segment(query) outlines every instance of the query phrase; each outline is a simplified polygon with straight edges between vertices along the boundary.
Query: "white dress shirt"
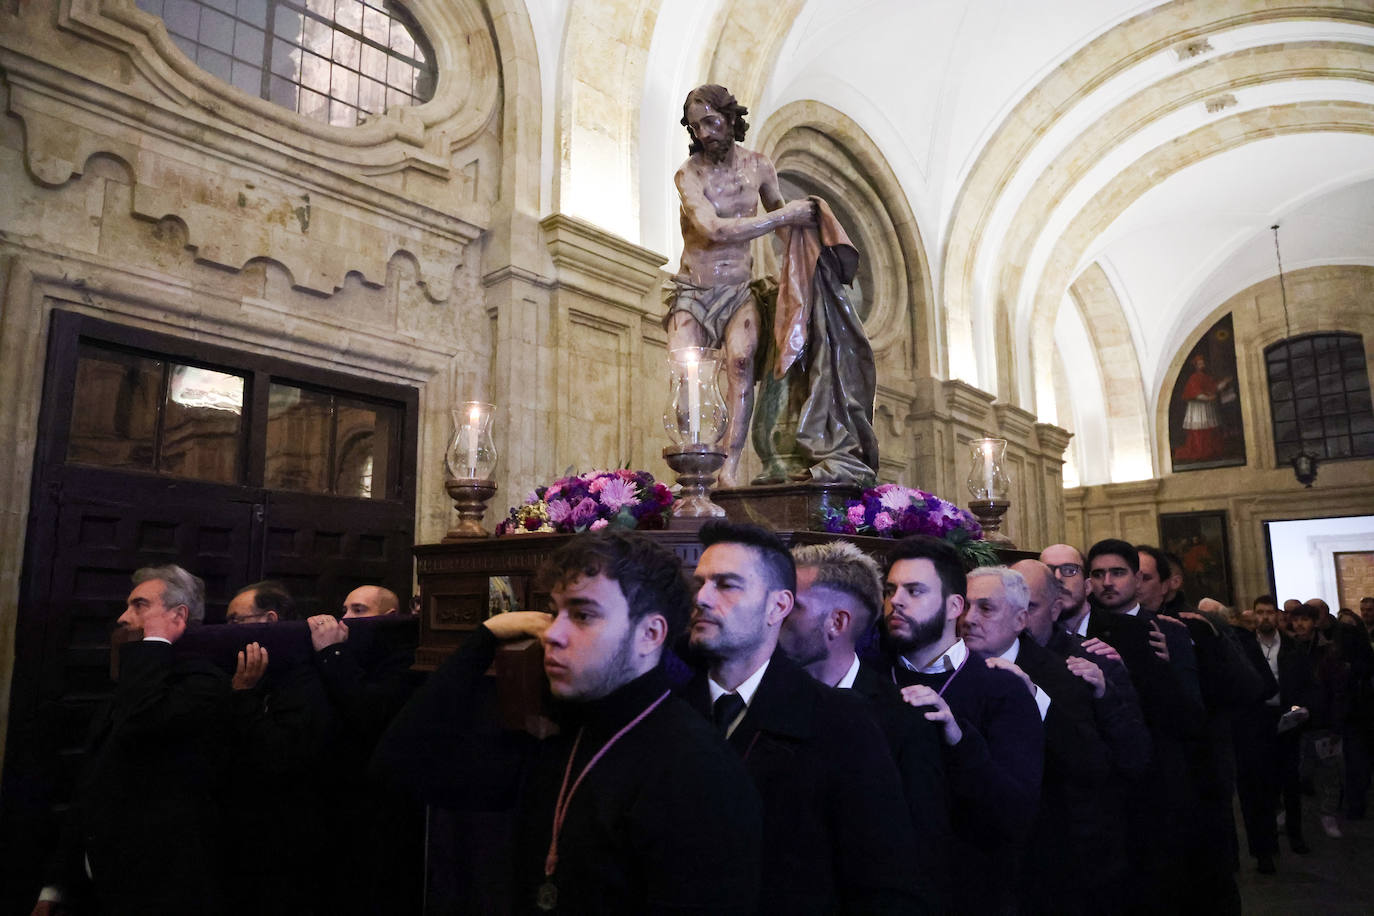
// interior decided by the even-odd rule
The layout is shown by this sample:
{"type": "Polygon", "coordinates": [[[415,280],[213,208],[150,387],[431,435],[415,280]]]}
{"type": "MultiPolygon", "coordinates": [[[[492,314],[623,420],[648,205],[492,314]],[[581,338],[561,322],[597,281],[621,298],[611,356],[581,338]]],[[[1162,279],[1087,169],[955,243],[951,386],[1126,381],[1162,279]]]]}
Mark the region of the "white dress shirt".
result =
{"type": "Polygon", "coordinates": [[[923,668],[919,668],[911,663],[903,656],[898,656],[898,661],[908,670],[919,673],[934,674],[954,671],[964,662],[968,655],[968,651],[963,640],[959,639],[941,656],[932,664],[923,668]]]}
{"type": "Polygon", "coordinates": [[[846,673],[835,686],[839,689],[852,689],[858,673],[860,669],[860,662],[856,653],[853,657],[852,662],[846,673]]]}
{"type": "MultiPolygon", "coordinates": [[[[1039,711],[1040,718],[1044,721],[1051,703],[1051,699],[1048,694],[1037,685],[1032,685],[1034,690],[1034,698],[1039,711]]],[[[1007,650],[1001,653],[999,657],[1015,665],[1019,654],[1019,639],[1013,641],[1007,650]]]]}
{"type": "MultiPolygon", "coordinates": [[[[1276,630],[1272,644],[1267,644],[1263,636],[1257,633],[1256,637],[1262,652],[1277,684],[1279,674],[1278,669],[1278,657],[1282,643],[1280,635],[1276,630]]],[[[1279,706],[1279,694],[1277,690],[1273,695],[1266,699],[1265,703],[1269,706],[1279,706]]]]}

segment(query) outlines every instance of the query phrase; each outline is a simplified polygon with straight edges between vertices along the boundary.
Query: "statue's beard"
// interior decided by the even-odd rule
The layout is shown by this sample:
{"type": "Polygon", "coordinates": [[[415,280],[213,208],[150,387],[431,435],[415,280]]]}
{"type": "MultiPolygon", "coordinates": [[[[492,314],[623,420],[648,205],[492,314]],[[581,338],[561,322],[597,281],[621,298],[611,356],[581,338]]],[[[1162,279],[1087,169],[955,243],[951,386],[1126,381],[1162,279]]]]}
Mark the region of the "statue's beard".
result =
{"type": "Polygon", "coordinates": [[[706,158],[714,163],[721,163],[728,155],[732,145],[731,141],[719,140],[707,140],[702,142],[703,152],[706,158]]]}

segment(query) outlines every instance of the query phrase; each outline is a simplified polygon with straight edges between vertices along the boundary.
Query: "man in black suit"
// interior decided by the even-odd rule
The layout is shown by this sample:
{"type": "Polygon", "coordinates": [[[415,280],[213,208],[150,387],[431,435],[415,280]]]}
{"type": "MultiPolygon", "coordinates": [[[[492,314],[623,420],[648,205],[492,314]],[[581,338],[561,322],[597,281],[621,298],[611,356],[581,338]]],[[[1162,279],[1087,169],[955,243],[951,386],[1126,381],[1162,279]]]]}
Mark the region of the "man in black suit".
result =
{"type": "Polygon", "coordinates": [[[1021,913],[1096,913],[1099,903],[1090,893],[1099,852],[1097,822],[1110,769],[1109,755],[1094,722],[1091,687],[1071,671],[1065,662],[1024,633],[1030,594],[1026,581],[1019,572],[1003,567],[984,567],[968,573],[965,640],[969,648],[1021,677],[1035,699],[1045,727],[1045,757],[1039,809],[1029,844],[1020,895],[1021,913]]]}
{"type": "Polygon", "coordinates": [[[1279,720],[1293,705],[1306,706],[1310,677],[1306,664],[1294,667],[1292,641],[1281,634],[1278,624],[1279,613],[1275,597],[1265,594],[1254,599],[1255,632],[1237,631],[1239,643],[1264,684],[1264,698],[1237,711],[1232,723],[1237,765],[1237,790],[1250,854],[1255,857],[1259,873],[1274,874],[1278,847],[1275,812],[1284,787],[1288,757],[1292,759],[1293,790],[1291,798],[1285,793],[1286,819],[1292,850],[1300,853],[1308,851],[1301,832],[1301,798],[1297,788],[1297,750],[1301,727],[1286,728],[1284,734],[1277,733],[1279,720]]]}
{"type": "Polygon", "coordinates": [[[772,913],[908,913],[918,906],[909,860],[915,842],[911,822],[895,799],[902,798],[901,781],[886,742],[861,697],[821,685],[776,648],[782,624],[795,605],[796,573],[791,555],[775,534],[755,526],[713,522],[702,527],[700,538],[705,547],[695,569],[696,603],[689,628],[691,649],[708,664],[684,689],[684,697],[716,726],[742,758],[763,800],[763,823],[761,911],[772,913]]]}
{"type": "Polygon", "coordinates": [[[1150,545],[1136,545],[1137,567],[1136,616],[1143,620],[1154,622],[1165,635],[1167,658],[1183,680],[1185,686],[1200,704],[1204,703],[1200,680],[1199,664],[1194,643],[1187,626],[1178,619],[1161,615],[1167,593],[1167,583],[1171,570],[1162,551],[1150,545]]]}
{"type": "MultiPolygon", "coordinates": [[[[238,652],[232,687],[229,765],[233,774],[224,796],[226,894],[232,911],[273,914],[310,912],[332,893],[332,884],[320,867],[321,852],[337,842],[337,831],[332,828],[333,814],[348,804],[321,779],[337,762],[329,752],[336,722],[334,712],[313,664],[269,664],[268,648],[253,640],[238,652]]],[[[294,600],[280,582],[264,581],[243,587],[228,604],[226,623],[237,626],[272,625],[296,619],[294,600]]]]}
{"type": "Polygon", "coordinates": [[[63,839],[35,913],[53,912],[55,907],[112,914],[218,914],[222,900],[216,874],[217,813],[213,801],[219,758],[218,738],[224,727],[229,697],[229,678],[207,659],[174,659],[173,644],[204,619],[204,582],[180,567],[170,565],[137,570],[119,627],[142,630],[142,639],[121,645],[119,675],[113,697],[96,712],[87,746],[88,759],[64,824],[63,839]]]}
{"type": "Polygon", "coordinates": [[[820,683],[851,690],[867,699],[897,763],[916,839],[908,859],[920,901],[928,912],[944,911],[949,824],[940,728],[902,700],[896,687],[871,666],[860,663],[856,646],[872,632],[882,607],[882,575],[876,562],[848,541],[794,547],[792,552],[797,568],[797,589],[793,609],[783,622],[778,647],[820,683]]]}
{"type": "Polygon", "coordinates": [[[508,848],[488,834],[463,855],[497,861],[475,879],[492,895],[486,900],[467,900],[462,912],[667,913],[751,914],[759,902],[760,809],[758,796],[738,759],[699,715],[674,696],[660,659],[687,615],[691,597],[676,555],[639,534],[609,532],[578,535],[555,552],[539,575],[554,612],[515,611],[493,615],[437,670],[386,731],[373,767],[436,807],[467,812],[514,812],[514,843],[508,848]],[[492,718],[487,672],[503,642],[538,637],[558,734],[540,738],[499,728],[492,718]]]}
{"type": "Polygon", "coordinates": [[[413,670],[417,629],[386,625],[379,618],[395,619],[400,605],[395,592],[381,586],[369,585],[353,589],[344,600],[341,617],[323,613],[306,618],[313,650],[313,671],[323,687],[333,712],[334,725],[329,752],[332,762],[323,790],[340,801],[328,809],[328,830],[341,840],[330,862],[335,874],[328,882],[326,909],[341,916],[366,916],[383,908],[407,910],[420,907],[419,891],[423,880],[423,811],[405,796],[389,792],[366,776],[368,763],[384,730],[418,687],[419,676],[413,670]],[[343,620],[379,619],[377,625],[352,628],[343,620]]]}
{"type": "Polygon", "coordinates": [[[1206,738],[1205,716],[1195,688],[1189,690],[1184,673],[1170,664],[1166,634],[1155,621],[1142,614],[1137,596],[1139,585],[1139,555],[1133,544],[1117,539],[1105,539],[1090,547],[1087,563],[1094,608],[1088,617],[1087,634],[1115,647],[1132,676],[1152,738],[1154,756],[1138,790],[1128,797],[1127,819],[1134,881],[1128,893],[1134,912],[1157,912],[1163,909],[1183,909],[1218,897],[1209,887],[1201,896],[1197,887],[1211,880],[1210,861],[1218,852],[1203,848],[1197,824],[1201,803],[1193,771],[1193,746],[1206,738]]]}
{"type": "MultiPolygon", "coordinates": [[[[1126,799],[1151,762],[1152,743],[1133,683],[1117,652],[1099,639],[1087,640],[1058,626],[1060,581],[1044,562],[1023,559],[1011,567],[1024,575],[1029,589],[1027,625],[1022,638],[1028,637],[1064,661],[1067,669],[1091,688],[1094,720],[1110,760],[1110,774],[1098,798],[1100,803],[1089,820],[1081,822],[1083,843],[1093,850],[1093,865],[1070,873],[1095,913],[1116,913],[1124,909],[1119,891],[1129,867],[1124,816],[1126,799]]],[[[1081,557],[1071,548],[1073,560],[1063,557],[1065,562],[1081,565],[1081,557]]],[[[1073,576],[1082,581],[1081,571],[1073,576]]]]}
{"type": "Polygon", "coordinates": [[[946,772],[951,799],[953,908],[956,912],[1000,913],[1013,911],[1021,856],[1032,827],[1039,799],[1045,735],[1036,703],[1018,676],[992,666],[956,635],[956,624],[965,607],[966,573],[956,549],[942,540],[914,535],[897,542],[889,552],[884,607],[884,644],[892,655],[888,673],[910,705],[929,708],[925,717],[940,724],[945,743],[946,772]]]}

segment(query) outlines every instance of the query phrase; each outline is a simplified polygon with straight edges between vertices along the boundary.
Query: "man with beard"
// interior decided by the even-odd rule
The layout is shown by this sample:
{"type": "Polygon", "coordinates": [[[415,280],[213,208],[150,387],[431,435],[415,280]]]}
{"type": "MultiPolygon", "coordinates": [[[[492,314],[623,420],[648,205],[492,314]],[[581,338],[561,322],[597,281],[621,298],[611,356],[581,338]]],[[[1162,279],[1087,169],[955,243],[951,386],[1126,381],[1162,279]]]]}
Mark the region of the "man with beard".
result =
{"type": "Polygon", "coordinates": [[[689,629],[691,650],[708,664],[684,689],[684,697],[704,716],[713,720],[732,748],[739,753],[763,800],[761,911],[769,913],[910,913],[919,907],[909,860],[914,844],[912,826],[902,807],[902,784],[885,740],[860,696],[821,685],[776,648],[782,624],[793,608],[797,573],[791,556],[777,535],[755,526],[712,521],[703,527],[699,537],[705,548],[695,568],[696,602],[689,629]]]}
{"type": "MultiPolygon", "coordinates": [[[[472,811],[515,810],[514,860],[503,864],[512,899],[467,901],[463,911],[602,913],[754,913],[758,901],[760,830],[758,797],[739,762],[695,712],[673,695],[660,661],[665,647],[687,616],[690,598],[677,556],[641,536],[621,532],[578,535],[556,551],[540,574],[554,613],[508,612],[487,619],[401,712],[384,738],[373,765],[435,807],[472,811]],[[485,675],[502,641],[538,637],[559,733],[545,738],[493,729],[483,697],[485,675]]],[[[478,840],[468,855],[499,858],[501,843],[478,840]]]]}
{"type": "Polygon", "coordinates": [[[1036,815],[1043,766],[1044,734],[1037,704],[1018,676],[995,666],[956,636],[956,623],[965,609],[966,575],[957,551],[943,540],[914,535],[900,541],[888,552],[884,611],[884,644],[891,657],[888,676],[902,688],[903,700],[916,707],[929,707],[925,718],[941,724],[946,748],[946,770],[951,800],[953,909],[957,912],[1001,913],[1014,911],[1020,856],[1036,815]]]}
{"type": "Polygon", "coordinates": [[[665,320],[669,348],[704,347],[722,349],[726,368],[726,400],[729,418],[725,440],[727,458],[719,474],[720,487],[737,486],[739,464],[748,435],[754,399],[755,357],[759,344],[761,315],[752,280],[750,241],[785,226],[815,226],[815,205],[809,200],[783,202],[774,166],[765,156],[737,145],[745,138],[747,110],[722,86],[705,85],[692,90],[685,100],[682,122],[690,135],[689,157],[674,176],[681,200],[682,253],[665,320]],[[758,215],[761,200],[767,213],[758,215]]]}
{"type": "Polygon", "coordinates": [[[847,541],[793,547],[792,553],[798,570],[794,607],[783,623],[778,647],[819,682],[865,696],[888,742],[902,779],[904,794],[916,839],[908,859],[920,899],[931,913],[944,911],[946,866],[949,837],[948,813],[940,727],[903,702],[895,686],[877,670],[859,660],[856,646],[873,630],[882,607],[882,577],[875,560],[847,541]]]}

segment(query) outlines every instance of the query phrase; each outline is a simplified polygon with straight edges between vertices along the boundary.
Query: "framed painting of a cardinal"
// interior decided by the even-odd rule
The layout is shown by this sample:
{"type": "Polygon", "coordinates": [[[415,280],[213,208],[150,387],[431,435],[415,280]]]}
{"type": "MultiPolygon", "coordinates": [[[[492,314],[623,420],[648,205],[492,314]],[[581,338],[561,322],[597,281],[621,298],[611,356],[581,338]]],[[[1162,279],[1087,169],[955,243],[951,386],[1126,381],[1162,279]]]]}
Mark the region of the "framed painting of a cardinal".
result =
{"type": "Polygon", "coordinates": [[[1216,322],[1190,351],[1176,379],[1169,407],[1169,425],[1172,466],[1174,472],[1242,465],[1247,462],[1239,390],[1236,380],[1236,361],[1232,317],[1229,313],[1216,322]]]}

